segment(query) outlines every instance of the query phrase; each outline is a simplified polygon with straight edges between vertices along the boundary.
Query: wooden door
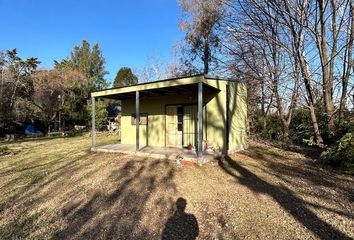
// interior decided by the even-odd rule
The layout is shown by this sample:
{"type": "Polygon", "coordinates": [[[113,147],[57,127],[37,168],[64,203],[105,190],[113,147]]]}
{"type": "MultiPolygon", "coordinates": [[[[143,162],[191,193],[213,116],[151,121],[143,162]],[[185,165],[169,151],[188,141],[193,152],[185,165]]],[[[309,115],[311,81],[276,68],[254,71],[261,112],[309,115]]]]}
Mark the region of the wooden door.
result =
{"type": "Polygon", "coordinates": [[[169,105],[171,106],[166,106],[166,146],[171,147],[181,147],[182,145],[182,130],[179,126],[178,117],[178,109],[182,106],[173,105],[169,105]]]}

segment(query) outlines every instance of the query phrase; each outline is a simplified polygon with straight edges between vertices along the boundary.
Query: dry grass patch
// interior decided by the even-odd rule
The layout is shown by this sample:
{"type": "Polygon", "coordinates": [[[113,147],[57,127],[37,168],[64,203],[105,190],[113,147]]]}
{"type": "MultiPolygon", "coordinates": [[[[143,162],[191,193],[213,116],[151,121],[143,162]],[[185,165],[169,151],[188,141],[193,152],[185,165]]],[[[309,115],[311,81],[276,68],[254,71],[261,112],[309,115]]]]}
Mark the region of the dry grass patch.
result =
{"type": "MultiPolygon", "coordinates": [[[[252,142],[249,149],[216,162],[194,167],[183,167],[172,161],[130,156],[121,154],[89,153],[90,139],[86,137],[74,137],[13,143],[6,146],[10,149],[16,151],[16,155],[2,155],[0,159],[0,238],[83,239],[160,239],[163,233],[170,232],[179,236],[178,227],[186,234],[199,234],[200,239],[278,239],[310,238],[329,239],[354,238],[354,182],[353,177],[338,174],[322,169],[304,155],[252,142]],[[183,197],[187,203],[185,212],[176,212],[176,199],[183,197]],[[197,221],[198,228],[188,228],[184,222],[197,221]],[[170,231],[171,224],[177,228],[170,231]]],[[[98,138],[101,144],[115,141],[114,136],[98,138]]]]}

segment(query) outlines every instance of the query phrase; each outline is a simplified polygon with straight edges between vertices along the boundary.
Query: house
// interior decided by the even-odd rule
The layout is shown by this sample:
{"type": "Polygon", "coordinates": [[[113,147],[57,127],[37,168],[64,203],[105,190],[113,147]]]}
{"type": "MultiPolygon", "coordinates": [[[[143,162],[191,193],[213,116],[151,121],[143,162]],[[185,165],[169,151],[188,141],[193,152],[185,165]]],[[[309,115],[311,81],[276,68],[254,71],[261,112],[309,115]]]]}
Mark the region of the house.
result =
{"type": "MultiPolygon", "coordinates": [[[[100,98],[107,98],[121,100],[121,145],[134,146],[131,150],[138,152],[149,147],[157,147],[161,149],[194,149],[199,159],[207,151],[219,151],[223,153],[228,153],[246,147],[246,122],[247,116],[246,93],[246,84],[237,80],[219,78],[206,75],[193,75],[195,76],[182,77],[137,84],[130,86],[109,89],[93,92],[91,94],[93,110],[93,124],[95,120],[95,99],[100,98]]],[[[93,127],[92,142],[92,147],[95,148],[95,136],[93,127]]]]}

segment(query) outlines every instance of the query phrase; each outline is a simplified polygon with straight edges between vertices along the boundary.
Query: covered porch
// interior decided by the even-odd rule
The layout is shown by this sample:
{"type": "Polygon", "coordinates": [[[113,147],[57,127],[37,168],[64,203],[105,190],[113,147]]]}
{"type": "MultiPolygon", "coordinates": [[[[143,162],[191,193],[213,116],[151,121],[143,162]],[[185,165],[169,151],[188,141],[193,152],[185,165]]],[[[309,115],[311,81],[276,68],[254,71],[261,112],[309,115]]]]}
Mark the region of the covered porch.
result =
{"type": "MultiPolygon", "coordinates": [[[[140,148],[139,151],[136,151],[136,146],[131,144],[108,144],[110,145],[99,146],[91,149],[96,152],[114,153],[133,154],[139,156],[155,158],[162,159],[177,160],[182,159],[190,161],[198,162],[198,156],[195,150],[189,150],[185,148],[171,147],[159,147],[145,146],[140,148]]],[[[221,155],[221,152],[205,151],[203,153],[203,161],[210,161],[221,155]]]]}
{"type": "MultiPolygon", "coordinates": [[[[200,161],[207,160],[216,156],[214,152],[207,151],[203,147],[204,137],[206,140],[206,121],[204,112],[206,103],[210,101],[221,90],[206,83],[203,76],[195,76],[188,78],[179,78],[147,83],[124,87],[110,89],[97,92],[91,93],[92,107],[92,150],[103,152],[114,152],[127,153],[162,158],[171,158],[175,159],[179,157],[186,159],[194,159],[200,161]],[[124,115],[125,119],[121,131],[126,137],[122,144],[114,144],[97,147],[95,136],[95,118],[96,112],[95,103],[98,98],[106,98],[120,100],[130,106],[128,108],[122,104],[122,109],[127,109],[124,115]],[[195,113],[193,145],[193,150],[188,150],[182,140],[175,140],[180,143],[172,148],[167,133],[171,128],[167,121],[167,116],[172,113],[166,109],[172,102],[174,105],[193,104],[195,107],[195,113]],[[149,137],[152,133],[160,139],[159,145],[149,142],[149,137]],[[149,111],[143,106],[150,102],[149,111]],[[131,124],[126,121],[131,113],[131,124]],[[156,104],[156,98],[160,100],[156,104]],[[125,135],[129,130],[129,136],[125,135]],[[164,107],[162,111],[162,103],[164,107]]],[[[176,122],[176,132],[180,131],[179,127],[176,122]]],[[[182,139],[184,135],[182,129],[182,139]]],[[[175,112],[177,118],[177,110],[175,112]]]]}

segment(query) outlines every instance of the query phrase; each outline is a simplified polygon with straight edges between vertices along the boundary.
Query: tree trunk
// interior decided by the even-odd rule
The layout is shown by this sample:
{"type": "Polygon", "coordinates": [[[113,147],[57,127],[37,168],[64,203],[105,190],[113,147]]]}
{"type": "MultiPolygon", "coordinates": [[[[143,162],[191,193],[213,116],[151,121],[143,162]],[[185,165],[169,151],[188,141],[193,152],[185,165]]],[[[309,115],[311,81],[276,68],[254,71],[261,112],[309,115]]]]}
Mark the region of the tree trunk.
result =
{"type": "MultiPolygon", "coordinates": [[[[302,75],[305,86],[306,93],[308,100],[308,106],[310,111],[310,115],[313,127],[315,139],[316,139],[316,143],[320,145],[323,144],[323,140],[321,134],[318,124],[317,119],[315,112],[314,100],[312,88],[311,83],[311,77],[305,55],[304,54],[305,49],[304,44],[304,35],[303,31],[305,23],[303,21],[297,22],[293,21],[293,19],[287,17],[292,15],[289,3],[285,1],[285,6],[284,4],[286,15],[282,15],[283,18],[287,23],[292,36],[292,41],[294,58],[298,60],[298,62],[302,75]]],[[[302,16],[304,13],[302,10],[301,12],[302,16]]]]}
{"type": "MultiPolygon", "coordinates": [[[[333,91],[333,71],[329,68],[333,67],[334,59],[328,60],[328,55],[326,23],[326,1],[322,0],[318,0],[320,21],[320,27],[321,31],[320,36],[320,42],[317,41],[317,45],[319,49],[319,53],[321,62],[322,72],[322,81],[323,97],[325,112],[326,126],[328,133],[328,137],[331,138],[334,136],[334,132],[335,128],[333,116],[334,111],[333,96],[332,97],[333,91]]],[[[334,36],[332,55],[334,57],[336,53],[336,37],[334,36]]],[[[334,20],[334,24],[332,21],[332,26],[333,30],[332,34],[336,34],[336,25],[334,20]]],[[[333,9],[332,13],[336,11],[337,10],[333,9]]],[[[336,8],[333,5],[332,8],[336,8]]],[[[333,15],[332,18],[336,18],[333,15]]]]}
{"type": "Polygon", "coordinates": [[[265,102],[265,98],[264,83],[264,79],[262,79],[261,84],[261,106],[262,118],[262,122],[263,132],[265,132],[266,127],[267,123],[266,119],[265,102]]]}
{"type": "Polygon", "coordinates": [[[284,142],[288,142],[289,140],[289,125],[287,124],[283,124],[283,140],[284,142]]]}
{"type": "Polygon", "coordinates": [[[354,5],[353,1],[350,1],[350,19],[351,23],[349,29],[350,27],[350,32],[348,44],[346,51],[346,54],[344,59],[344,63],[342,81],[342,89],[339,108],[339,123],[340,125],[343,121],[344,117],[344,113],[346,105],[347,97],[348,85],[350,74],[352,70],[353,59],[352,56],[352,50],[354,38],[354,5]]]}
{"type": "Polygon", "coordinates": [[[282,127],[283,139],[284,143],[289,141],[289,127],[292,117],[292,112],[295,107],[295,103],[297,98],[297,82],[294,85],[291,102],[288,114],[286,114],[283,105],[283,101],[280,95],[279,91],[280,73],[279,53],[277,44],[278,40],[278,15],[276,15],[274,21],[272,25],[272,39],[269,45],[269,49],[271,52],[272,62],[272,66],[269,66],[272,74],[273,90],[275,96],[277,107],[278,114],[281,121],[282,127]]]}
{"type": "Polygon", "coordinates": [[[209,73],[209,68],[210,54],[209,41],[208,37],[205,38],[204,49],[204,55],[202,61],[203,59],[204,67],[203,74],[205,74],[205,75],[209,73]]]}
{"type": "Polygon", "coordinates": [[[266,133],[267,123],[267,118],[270,108],[272,104],[273,99],[273,95],[270,96],[270,100],[268,105],[265,108],[266,103],[265,98],[266,100],[264,85],[264,79],[262,79],[261,85],[262,93],[261,102],[262,120],[262,124],[263,130],[261,131],[265,134],[266,133]]]}
{"type": "Polygon", "coordinates": [[[320,130],[318,125],[316,113],[315,114],[314,100],[311,85],[311,80],[309,72],[308,73],[307,63],[304,56],[300,53],[298,51],[299,57],[299,61],[301,70],[303,75],[305,86],[306,91],[308,99],[308,103],[310,111],[310,115],[312,122],[315,137],[317,145],[318,144],[323,144],[323,141],[320,130]]]}

